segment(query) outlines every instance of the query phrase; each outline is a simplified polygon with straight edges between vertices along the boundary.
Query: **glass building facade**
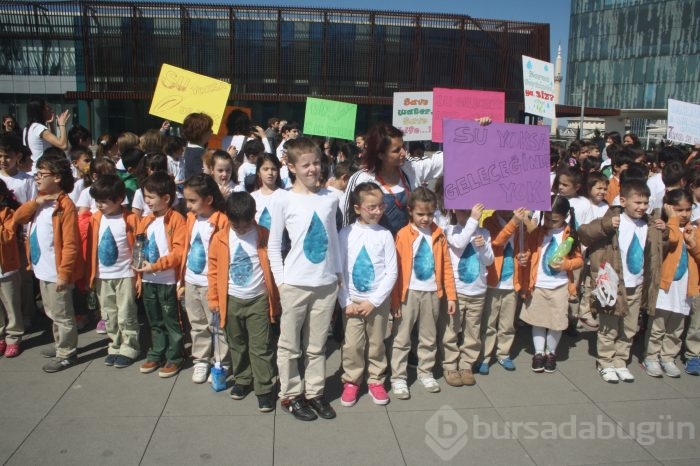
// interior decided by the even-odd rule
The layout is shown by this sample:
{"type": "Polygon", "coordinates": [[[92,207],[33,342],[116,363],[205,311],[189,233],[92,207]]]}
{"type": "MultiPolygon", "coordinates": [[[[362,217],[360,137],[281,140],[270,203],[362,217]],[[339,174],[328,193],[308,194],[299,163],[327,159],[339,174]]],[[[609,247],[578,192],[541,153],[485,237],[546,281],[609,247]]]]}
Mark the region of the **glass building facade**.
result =
{"type": "Polygon", "coordinates": [[[445,87],[505,91],[508,117],[512,122],[522,118],[522,54],[549,60],[549,25],[478,19],[456,15],[278,7],[228,6],[147,2],[81,1],[0,1],[0,111],[16,109],[21,121],[22,108],[31,94],[76,107],[81,123],[98,131],[142,130],[155,124],[147,114],[161,64],[167,63],[232,83],[229,104],[252,107],[254,120],[275,115],[302,122],[306,96],[315,96],[359,103],[358,130],[379,119],[389,120],[393,92],[445,87]]]}
{"type": "Polygon", "coordinates": [[[581,92],[584,79],[586,83],[586,102],[587,106],[615,108],[666,108],[668,98],[700,103],[700,0],[572,0],[566,85],[568,105],[580,104],[580,95],[571,95],[581,92]]]}

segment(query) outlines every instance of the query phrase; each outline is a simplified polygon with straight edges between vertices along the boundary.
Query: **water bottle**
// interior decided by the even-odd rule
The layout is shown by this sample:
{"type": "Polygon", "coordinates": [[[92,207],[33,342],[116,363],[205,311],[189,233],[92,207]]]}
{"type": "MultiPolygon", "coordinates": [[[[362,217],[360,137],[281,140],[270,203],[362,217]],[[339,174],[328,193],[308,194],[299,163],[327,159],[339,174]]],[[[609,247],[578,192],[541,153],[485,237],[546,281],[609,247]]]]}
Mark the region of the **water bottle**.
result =
{"type": "Polygon", "coordinates": [[[145,260],[145,252],[147,240],[147,237],[145,233],[136,235],[133,247],[132,258],[132,268],[138,269],[142,267],[145,260]]]}
{"type": "Polygon", "coordinates": [[[567,239],[558,246],[554,253],[550,258],[549,263],[550,266],[559,263],[568,255],[572,248],[574,241],[572,237],[568,237],[567,239]]]}

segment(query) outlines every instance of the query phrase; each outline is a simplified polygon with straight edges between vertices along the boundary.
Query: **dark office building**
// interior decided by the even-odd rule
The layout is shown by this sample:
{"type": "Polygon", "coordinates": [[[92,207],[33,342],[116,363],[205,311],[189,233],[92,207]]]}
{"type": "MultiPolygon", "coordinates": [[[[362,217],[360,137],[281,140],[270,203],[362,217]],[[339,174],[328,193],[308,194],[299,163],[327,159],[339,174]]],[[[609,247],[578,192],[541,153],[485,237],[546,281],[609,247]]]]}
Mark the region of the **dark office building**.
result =
{"type": "Polygon", "coordinates": [[[575,105],[580,103],[580,96],[571,96],[580,92],[585,78],[587,87],[587,105],[597,107],[628,108],[666,108],[668,98],[700,103],[699,71],[700,67],[700,0],[572,0],[566,88],[568,94],[567,103],[575,105]]]}
{"type": "Polygon", "coordinates": [[[159,124],[157,119],[147,114],[161,63],[167,63],[232,83],[229,104],[252,107],[254,120],[277,115],[292,120],[303,121],[304,102],[307,95],[359,103],[358,130],[379,119],[389,119],[392,94],[397,91],[429,90],[435,87],[506,91],[507,116],[512,122],[522,118],[522,85],[521,54],[549,60],[549,25],[474,18],[459,15],[177,3],[93,1],[0,1],[0,111],[17,113],[22,124],[24,107],[30,96],[45,97],[54,104],[74,106],[81,123],[92,128],[94,133],[109,129],[112,133],[128,129],[139,131],[159,124]]]}

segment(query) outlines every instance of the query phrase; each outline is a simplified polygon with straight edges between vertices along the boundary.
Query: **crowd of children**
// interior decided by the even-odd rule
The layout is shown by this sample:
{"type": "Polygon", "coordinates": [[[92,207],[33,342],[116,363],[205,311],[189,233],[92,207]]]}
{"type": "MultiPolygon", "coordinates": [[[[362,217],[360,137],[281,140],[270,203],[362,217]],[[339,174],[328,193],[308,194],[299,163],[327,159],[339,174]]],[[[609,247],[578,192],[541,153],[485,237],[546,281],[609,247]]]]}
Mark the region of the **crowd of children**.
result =
{"type": "Polygon", "coordinates": [[[177,375],[191,356],[193,383],[206,383],[215,362],[232,374],[231,398],[239,400],[254,391],[261,411],[273,411],[276,400],[298,420],[333,419],[337,414],[324,394],[326,379],[326,342],[335,317],[343,322],[341,406],[355,406],[363,384],[376,405],[389,403],[388,378],[394,398],[409,400],[408,363],[414,345],[418,382],[428,393],[440,392],[439,374],[450,387],[475,385],[475,373],[488,376],[493,360],[506,371],[517,370],[511,352],[518,323],[531,327],[533,372],[555,373],[563,332],[596,331],[597,371],[606,383],[635,381],[628,368],[634,336],[644,338],[642,367],[650,377],[681,376],[676,360],[685,347],[685,372],[700,376],[700,240],[696,226],[700,218],[700,165],[676,148],[663,146],[650,156],[632,144],[624,147],[611,138],[603,153],[610,159],[601,164],[599,148],[592,143],[573,144],[569,151],[551,151],[552,193],[550,212],[531,212],[525,209],[487,213],[481,203],[468,210],[447,211],[442,207],[441,184],[433,192],[421,176],[442,171],[442,154],[427,162],[421,147],[415,146],[408,160],[399,129],[380,124],[356,142],[363,152],[333,159],[312,139],[299,136],[296,124],[285,125],[275,154],[266,138],[247,135],[227,150],[206,149],[212,122],[205,114],[187,116],[182,130],[188,141],[153,130],[141,136],[100,137],[98,157],[93,159],[84,130],[69,152],[49,147],[38,157],[11,134],[0,137],[0,356],[19,357],[22,338],[34,312],[32,285],[36,281],[45,315],[51,320],[54,344],[40,353],[50,359],[43,371],[58,372],[77,364],[78,326],[76,310],[94,292],[108,343],[105,365],[123,369],[141,358],[139,308],[146,315],[151,341],[138,371],[166,378],[177,375]],[[387,208],[396,210],[391,223],[385,218],[387,208]],[[409,176],[401,170],[404,163],[413,164],[409,176]],[[36,159],[25,172],[23,158],[36,159]],[[354,176],[366,156],[362,177],[354,176]]]}

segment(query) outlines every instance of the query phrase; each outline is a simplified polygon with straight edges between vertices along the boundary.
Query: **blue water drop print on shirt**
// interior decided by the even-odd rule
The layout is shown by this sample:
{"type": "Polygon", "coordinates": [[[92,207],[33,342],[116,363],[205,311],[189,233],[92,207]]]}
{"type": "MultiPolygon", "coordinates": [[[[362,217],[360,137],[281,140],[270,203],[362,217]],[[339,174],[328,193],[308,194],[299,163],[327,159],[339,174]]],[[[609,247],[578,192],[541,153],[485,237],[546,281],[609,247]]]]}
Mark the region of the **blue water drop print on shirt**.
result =
{"type": "Polygon", "coordinates": [[[111,231],[111,227],[107,227],[104,232],[99,242],[98,249],[98,259],[101,264],[108,267],[113,266],[117,261],[119,255],[116,241],[111,231]]]}
{"type": "Polygon", "coordinates": [[[677,269],[674,275],[673,281],[679,281],[685,275],[688,270],[688,260],[686,247],[684,242],[682,242],[682,250],[677,269]]]}
{"type": "Polygon", "coordinates": [[[433,276],[435,267],[433,253],[424,236],[420,243],[414,259],[413,269],[417,279],[424,281],[428,280],[433,276]]]}
{"type": "Polygon", "coordinates": [[[266,206],[261,213],[258,222],[259,225],[264,227],[269,230],[271,229],[271,216],[266,206]]]}
{"type": "Polygon", "coordinates": [[[206,252],[200,233],[198,232],[193,241],[190,247],[187,258],[187,268],[195,274],[201,274],[204,270],[206,266],[206,252]]]}
{"type": "Polygon", "coordinates": [[[640,274],[642,271],[644,260],[644,251],[636,234],[634,234],[631,241],[627,251],[626,262],[628,270],[633,274],[636,275],[640,274]]]}
{"type": "Polygon", "coordinates": [[[156,262],[160,257],[160,253],[155,239],[155,235],[152,233],[150,237],[147,242],[146,253],[147,262],[152,264],[156,262]]]}
{"type": "Polygon", "coordinates": [[[229,276],[233,284],[239,287],[243,287],[249,284],[252,278],[253,270],[252,260],[239,243],[230,264],[229,269],[229,276]]]}
{"type": "Polygon", "coordinates": [[[303,249],[305,257],[311,262],[315,264],[319,264],[325,259],[328,246],[328,235],[324,226],[318,215],[314,212],[311,222],[303,242],[303,249]]]}
{"type": "Polygon", "coordinates": [[[545,251],[545,253],[542,259],[543,263],[543,269],[546,274],[550,276],[556,276],[559,272],[552,269],[549,265],[549,261],[556,251],[558,244],[556,238],[552,237],[550,242],[545,251]]]}
{"type": "Polygon", "coordinates": [[[37,265],[41,256],[41,252],[38,240],[37,233],[37,229],[36,226],[30,236],[30,258],[33,265],[37,265]]]}
{"type": "Polygon", "coordinates": [[[475,250],[472,244],[468,244],[461,257],[458,264],[458,276],[461,281],[469,284],[474,282],[478,278],[480,270],[480,263],[475,250]]]}
{"type": "Polygon", "coordinates": [[[505,281],[509,279],[513,276],[514,272],[514,251],[512,246],[509,241],[504,249],[502,269],[501,270],[501,281],[505,281]]]}
{"type": "Polygon", "coordinates": [[[375,273],[373,263],[364,245],[361,249],[352,268],[352,277],[354,288],[361,292],[366,292],[370,290],[375,278],[375,273]]]}

